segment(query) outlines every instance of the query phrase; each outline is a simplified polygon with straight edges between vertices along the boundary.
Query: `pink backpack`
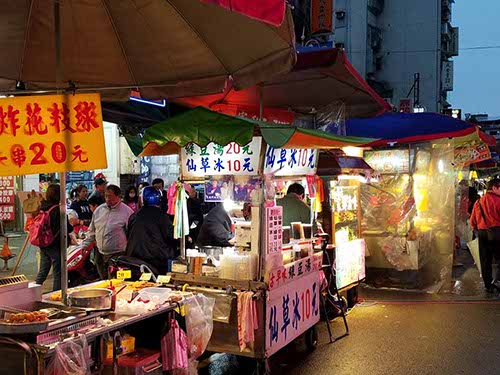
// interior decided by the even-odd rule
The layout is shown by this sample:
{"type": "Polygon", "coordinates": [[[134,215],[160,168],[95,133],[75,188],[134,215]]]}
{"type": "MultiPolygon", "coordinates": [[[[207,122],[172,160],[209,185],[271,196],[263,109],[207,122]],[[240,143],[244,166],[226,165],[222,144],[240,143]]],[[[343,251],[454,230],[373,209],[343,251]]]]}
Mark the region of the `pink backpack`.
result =
{"type": "Polygon", "coordinates": [[[45,248],[52,244],[59,234],[59,230],[55,235],[52,232],[51,227],[50,212],[55,208],[60,206],[58,205],[53,205],[49,210],[45,211],[40,210],[38,215],[34,219],[32,223],[29,228],[29,240],[31,244],[40,248],[45,248]]]}

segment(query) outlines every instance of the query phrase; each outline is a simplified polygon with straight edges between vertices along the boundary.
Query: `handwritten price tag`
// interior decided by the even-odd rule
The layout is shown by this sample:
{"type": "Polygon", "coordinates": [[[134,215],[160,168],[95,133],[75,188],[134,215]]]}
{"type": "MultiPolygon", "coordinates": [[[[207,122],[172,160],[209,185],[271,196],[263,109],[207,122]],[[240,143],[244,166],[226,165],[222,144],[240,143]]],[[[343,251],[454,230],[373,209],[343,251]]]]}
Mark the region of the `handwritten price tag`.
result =
{"type": "Polygon", "coordinates": [[[121,270],[117,271],[117,279],[123,280],[130,279],[132,277],[131,272],[131,270],[121,270]]]}
{"type": "Polygon", "coordinates": [[[157,283],[162,284],[168,284],[170,282],[171,278],[171,276],[163,275],[159,275],[157,278],[157,283]]]}
{"type": "Polygon", "coordinates": [[[144,281],[149,282],[151,280],[152,274],[153,273],[143,273],[140,278],[141,281],[144,281]]]}

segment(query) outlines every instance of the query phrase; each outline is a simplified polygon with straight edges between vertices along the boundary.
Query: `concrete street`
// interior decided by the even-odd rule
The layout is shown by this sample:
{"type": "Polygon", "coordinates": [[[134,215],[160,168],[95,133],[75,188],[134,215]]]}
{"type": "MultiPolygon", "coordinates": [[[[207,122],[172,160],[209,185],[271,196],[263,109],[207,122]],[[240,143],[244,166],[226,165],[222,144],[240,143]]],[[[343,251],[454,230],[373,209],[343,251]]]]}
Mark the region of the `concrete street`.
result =
{"type": "MultiPolygon", "coordinates": [[[[348,318],[351,334],[332,344],[328,343],[328,335],[324,323],[319,323],[320,337],[320,344],[313,353],[307,353],[304,346],[299,343],[286,348],[270,360],[272,374],[354,375],[359,374],[381,375],[444,374],[498,374],[500,361],[500,304],[496,301],[484,302],[454,303],[439,302],[391,303],[365,303],[358,306],[350,312],[348,318]]],[[[221,356],[205,370],[203,374],[252,374],[254,366],[250,360],[239,360],[226,356],[221,356]]],[[[333,325],[335,333],[342,334],[343,326],[340,320],[336,320],[333,325]]]]}
{"type": "MultiPolygon", "coordinates": [[[[23,254],[19,265],[16,274],[24,274],[30,281],[34,280],[38,272],[38,254],[39,249],[28,242],[26,249],[23,254]]],[[[20,252],[26,237],[26,234],[22,233],[8,233],[9,239],[9,246],[13,254],[19,255],[20,252]]],[[[0,271],[0,277],[11,276],[13,268],[18,257],[12,259],[8,261],[9,266],[9,270],[5,271],[0,271]]],[[[47,280],[44,284],[44,292],[50,291],[52,288],[52,277],[50,273],[47,280]]],[[[4,241],[3,237],[0,237],[0,246],[2,246],[4,241]]],[[[1,261],[3,267],[3,260],[2,262],[1,261]]]]}

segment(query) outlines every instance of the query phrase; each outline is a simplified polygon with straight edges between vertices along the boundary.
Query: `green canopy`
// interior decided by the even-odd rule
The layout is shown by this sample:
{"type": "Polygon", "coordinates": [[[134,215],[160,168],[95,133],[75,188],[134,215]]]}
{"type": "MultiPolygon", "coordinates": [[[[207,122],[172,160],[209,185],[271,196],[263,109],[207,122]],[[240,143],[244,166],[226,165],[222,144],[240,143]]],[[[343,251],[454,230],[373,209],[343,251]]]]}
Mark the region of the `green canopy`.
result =
{"type": "Polygon", "coordinates": [[[231,142],[235,142],[242,146],[250,143],[254,135],[261,135],[267,144],[275,148],[298,148],[321,149],[337,148],[347,146],[362,146],[375,140],[370,138],[348,137],[338,136],[322,131],[302,128],[286,125],[268,123],[240,117],[235,117],[211,111],[203,107],[199,107],[154,125],[146,130],[142,140],[144,148],[140,156],[150,156],[172,154],[178,153],[180,148],[190,143],[194,143],[201,147],[205,147],[212,142],[224,146],[231,142]]]}

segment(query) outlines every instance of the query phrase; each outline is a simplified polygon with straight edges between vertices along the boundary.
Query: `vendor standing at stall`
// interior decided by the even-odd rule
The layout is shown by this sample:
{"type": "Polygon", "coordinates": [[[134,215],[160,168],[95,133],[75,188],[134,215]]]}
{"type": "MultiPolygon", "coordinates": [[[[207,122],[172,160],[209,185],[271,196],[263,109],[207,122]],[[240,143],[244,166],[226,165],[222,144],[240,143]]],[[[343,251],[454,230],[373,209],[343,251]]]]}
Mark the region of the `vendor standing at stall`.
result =
{"type": "Polygon", "coordinates": [[[305,196],[305,189],[300,183],[293,183],[288,188],[286,196],[276,201],[276,205],[283,207],[283,226],[291,226],[291,222],[299,222],[308,224],[311,223],[311,215],[310,208],[303,200],[305,196]]]}
{"type": "Polygon", "coordinates": [[[104,178],[100,177],[94,180],[94,190],[90,196],[89,199],[94,197],[98,197],[97,198],[99,202],[99,205],[105,203],[105,195],[106,187],[108,183],[104,178]]]}
{"type": "Polygon", "coordinates": [[[98,251],[96,253],[96,266],[100,276],[103,280],[108,278],[108,262],[111,257],[122,253],[126,250],[127,242],[127,231],[129,218],[133,213],[132,209],[121,201],[121,190],[118,186],[110,185],[105,188],[105,198],[106,204],[100,205],[94,212],[92,221],[84,243],[85,248],[93,243],[92,242],[96,241],[98,251]]]}
{"type": "Polygon", "coordinates": [[[197,195],[197,192],[194,186],[188,184],[186,190],[188,193],[189,197],[187,201],[188,217],[190,229],[187,243],[188,247],[193,247],[197,240],[199,232],[203,222],[202,204],[197,195]]]}
{"type": "Polygon", "coordinates": [[[143,207],[131,216],[128,223],[127,246],[126,255],[142,260],[155,268],[161,275],[167,272],[168,261],[176,258],[179,254],[177,247],[177,242],[173,237],[173,225],[168,215],[161,210],[162,193],[154,187],[149,186],[143,189],[142,197],[143,207]]]}
{"type": "Polygon", "coordinates": [[[232,223],[229,216],[221,203],[218,203],[205,217],[198,236],[198,242],[200,246],[214,246],[227,247],[232,246],[237,242],[231,229],[232,223]]]}

